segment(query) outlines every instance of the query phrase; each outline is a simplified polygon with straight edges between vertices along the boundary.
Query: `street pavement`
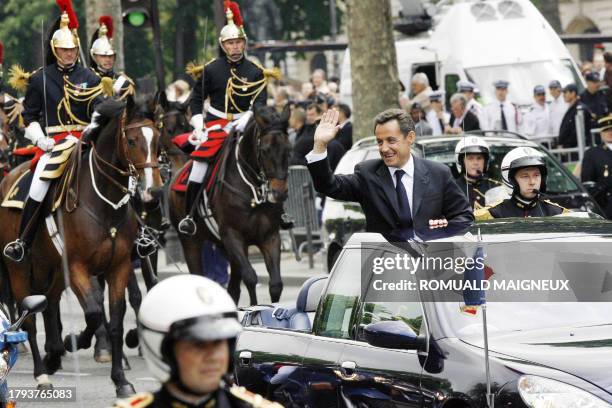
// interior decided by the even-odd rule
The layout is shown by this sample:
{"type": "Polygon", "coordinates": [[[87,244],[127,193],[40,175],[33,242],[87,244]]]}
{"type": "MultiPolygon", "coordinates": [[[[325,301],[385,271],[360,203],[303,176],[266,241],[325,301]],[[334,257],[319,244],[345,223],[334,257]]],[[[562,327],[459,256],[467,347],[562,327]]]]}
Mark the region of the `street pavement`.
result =
{"type": "MultiPolygon", "coordinates": [[[[116,399],[114,386],[110,378],[110,364],[99,364],[93,360],[93,347],[88,350],[82,350],[75,354],[67,353],[63,360],[63,368],[50,378],[55,387],[77,387],[77,402],[18,402],[17,407],[79,407],[94,408],[111,406],[116,399]]],[[[320,259],[315,258],[315,267],[309,270],[307,258],[298,263],[291,253],[282,253],[281,272],[285,284],[280,304],[290,304],[295,302],[301,285],[308,277],[325,272],[320,259]]],[[[123,347],[132,369],[126,372],[126,376],[138,392],[153,391],[159,387],[159,383],[148,371],[144,359],[138,355],[138,349],[123,347]]],[[[72,332],[79,333],[84,327],[83,312],[72,292],[62,298],[61,309],[62,313],[63,335],[72,332]]],[[[35,387],[36,383],[32,374],[33,365],[31,354],[20,354],[17,364],[10,373],[8,378],[9,388],[35,387]]],[[[253,265],[257,272],[259,280],[257,291],[259,303],[270,303],[267,287],[267,273],[261,260],[253,259],[253,265]]],[[[128,304],[124,325],[124,332],[135,327],[135,313],[128,304]]],[[[171,264],[160,267],[160,280],[176,274],[181,273],[176,266],[171,264]]],[[[44,332],[41,316],[37,320],[39,347],[44,356],[44,332]]],[[[239,306],[248,306],[248,294],[244,286],[239,306]]],[[[146,292],[139,273],[137,272],[143,293],[146,292]]],[[[184,274],[187,270],[185,264],[178,264],[184,274]]]]}

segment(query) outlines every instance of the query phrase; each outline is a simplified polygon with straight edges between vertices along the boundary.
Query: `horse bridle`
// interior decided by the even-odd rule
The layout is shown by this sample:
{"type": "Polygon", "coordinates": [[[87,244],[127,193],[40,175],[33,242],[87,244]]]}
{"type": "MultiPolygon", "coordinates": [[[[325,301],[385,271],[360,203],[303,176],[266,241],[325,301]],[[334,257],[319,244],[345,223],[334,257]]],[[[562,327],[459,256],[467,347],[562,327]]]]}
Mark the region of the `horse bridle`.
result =
{"type": "Polygon", "coordinates": [[[139,177],[138,170],[148,168],[158,168],[159,165],[156,153],[151,155],[153,161],[134,164],[131,160],[128,153],[128,144],[126,131],[146,127],[150,127],[150,120],[146,119],[126,125],[127,116],[124,112],[121,118],[117,138],[117,151],[121,151],[128,164],[128,169],[124,170],[103,159],[98,153],[93,140],[91,150],[90,165],[95,166],[95,170],[99,173],[109,182],[125,194],[124,198],[117,203],[113,203],[99,192],[93,174],[91,176],[94,189],[100,198],[116,209],[126,204],[129,198],[135,194],[136,185],[139,177]],[[120,175],[129,178],[129,185],[126,187],[102,169],[101,163],[120,175]]]}

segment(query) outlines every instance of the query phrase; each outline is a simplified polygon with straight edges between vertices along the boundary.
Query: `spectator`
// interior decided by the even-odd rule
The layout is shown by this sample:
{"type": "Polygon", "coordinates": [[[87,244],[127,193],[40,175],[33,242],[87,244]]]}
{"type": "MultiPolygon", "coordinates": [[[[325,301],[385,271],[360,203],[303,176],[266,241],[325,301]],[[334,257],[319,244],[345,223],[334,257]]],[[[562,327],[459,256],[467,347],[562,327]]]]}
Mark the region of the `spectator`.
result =
{"type": "Polygon", "coordinates": [[[562,120],[569,106],[562,95],[562,88],[560,82],[557,80],[552,80],[549,84],[549,92],[552,98],[549,106],[550,124],[550,129],[549,134],[555,136],[559,135],[560,128],[562,120]]]}
{"type": "Polygon", "coordinates": [[[587,107],[579,101],[577,92],[578,92],[576,84],[567,84],[563,90],[563,94],[565,101],[568,105],[568,109],[565,114],[561,123],[558,141],[560,149],[561,148],[577,147],[576,120],[577,106],[582,105],[584,112],[584,119],[585,135],[587,139],[586,144],[590,139],[590,132],[591,126],[590,113],[587,107]]]}
{"type": "MultiPolygon", "coordinates": [[[[306,124],[303,128],[303,130],[296,139],[292,156],[289,163],[291,165],[308,165],[305,157],[312,149],[314,142],[314,134],[322,114],[318,105],[312,104],[308,107],[306,116],[307,116],[306,124]],[[309,121],[314,119],[314,122],[309,121]]],[[[346,151],[341,142],[335,139],[328,144],[328,152],[330,164],[332,171],[335,170],[338,163],[346,151]]]]}
{"type": "Polygon", "coordinates": [[[336,105],[339,115],[339,126],[340,128],[336,136],[336,140],[340,141],[340,142],[346,150],[350,150],[353,144],[353,131],[352,124],[350,120],[351,114],[351,110],[349,106],[343,103],[340,103],[336,105]]]}
{"type": "Polygon", "coordinates": [[[311,77],[311,81],[314,87],[314,91],[325,94],[329,93],[329,91],[326,80],[326,72],[322,69],[317,69],[313,71],[311,77]]]}
{"type": "Polygon", "coordinates": [[[186,102],[190,95],[191,91],[189,84],[183,80],[177,80],[169,85],[166,89],[166,96],[168,101],[173,102],[177,102],[182,103],[186,102]]]}
{"type": "Polygon", "coordinates": [[[509,101],[507,99],[509,82],[504,80],[499,80],[494,82],[496,99],[498,100],[487,105],[484,109],[483,116],[484,122],[481,126],[483,130],[507,130],[513,132],[518,132],[522,122],[520,113],[517,107],[509,101]]]}
{"type": "Polygon", "coordinates": [[[591,113],[592,120],[595,121],[602,117],[606,116],[608,112],[606,97],[600,90],[600,78],[598,73],[594,71],[585,74],[585,78],[587,86],[585,90],[580,95],[581,102],[588,107],[591,113]]]}
{"type": "Polygon", "coordinates": [[[550,127],[550,112],[547,104],[546,103],[546,94],[544,86],[538,84],[534,89],[534,102],[530,107],[525,118],[524,129],[526,136],[541,137],[549,135],[550,127]]]}
{"type": "Polygon", "coordinates": [[[310,82],[303,82],[301,88],[301,100],[305,101],[310,100],[315,96],[315,90],[313,84],[310,82]]]}
{"type": "Polygon", "coordinates": [[[293,107],[289,121],[289,127],[288,131],[289,135],[289,139],[293,147],[296,141],[302,134],[305,127],[306,121],[306,112],[300,107],[293,107]]]}
{"type": "Polygon", "coordinates": [[[411,107],[410,114],[415,126],[415,132],[417,137],[422,136],[429,136],[433,134],[432,128],[427,122],[423,120],[425,115],[419,103],[413,103],[411,107]]]}
{"type": "Polygon", "coordinates": [[[289,93],[286,87],[278,87],[274,96],[274,106],[276,110],[280,113],[289,102],[289,93]]]}
{"type": "Polygon", "coordinates": [[[483,107],[475,98],[475,85],[468,81],[458,81],[457,86],[458,92],[462,93],[467,99],[467,109],[473,113],[478,118],[480,123],[483,123],[483,107]]]}
{"type": "Polygon", "coordinates": [[[442,91],[435,91],[430,94],[430,104],[431,110],[426,114],[426,119],[428,123],[432,129],[432,135],[437,136],[442,135],[446,126],[449,122],[450,116],[444,109],[443,99],[444,95],[442,91]]]}
{"type": "Polygon", "coordinates": [[[411,81],[411,92],[412,98],[408,102],[408,106],[410,106],[414,103],[420,104],[423,110],[427,113],[430,110],[429,103],[430,105],[429,96],[433,91],[429,84],[429,80],[426,74],[421,72],[417,72],[419,73],[414,74],[411,81]]]}
{"type": "Polygon", "coordinates": [[[479,121],[475,114],[467,110],[467,99],[462,93],[456,93],[450,98],[451,108],[451,114],[449,122],[445,128],[445,133],[450,134],[460,134],[466,132],[477,130],[480,130],[480,126],[479,121]]]}

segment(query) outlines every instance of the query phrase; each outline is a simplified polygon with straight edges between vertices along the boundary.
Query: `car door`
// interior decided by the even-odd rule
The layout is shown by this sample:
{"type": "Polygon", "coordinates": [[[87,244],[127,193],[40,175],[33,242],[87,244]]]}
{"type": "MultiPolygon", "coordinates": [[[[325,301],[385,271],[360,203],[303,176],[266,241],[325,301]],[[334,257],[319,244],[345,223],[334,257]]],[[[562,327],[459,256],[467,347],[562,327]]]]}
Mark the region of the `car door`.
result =
{"type": "Polygon", "coordinates": [[[345,346],[350,343],[353,336],[351,328],[358,310],[358,302],[360,291],[359,269],[360,249],[356,248],[346,248],[340,255],[331,274],[327,287],[322,296],[314,321],[313,334],[306,351],[302,365],[302,371],[303,379],[308,390],[308,400],[305,406],[314,407],[343,407],[339,388],[341,381],[337,375],[338,361],[345,346]]]}
{"type": "Polygon", "coordinates": [[[420,407],[422,402],[420,387],[421,368],[418,355],[416,350],[396,350],[377,347],[369,345],[364,339],[361,328],[371,323],[391,320],[400,321],[406,324],[417,334],[425,332],[424,317],[420,302],[369,302],[360,304],[357,320],[356,341],[346,345],[341,356],[339,363],[338,375],[342,382],[341,390],[343,399],[349,401],[353,406],[364,407],[420,407]]]}

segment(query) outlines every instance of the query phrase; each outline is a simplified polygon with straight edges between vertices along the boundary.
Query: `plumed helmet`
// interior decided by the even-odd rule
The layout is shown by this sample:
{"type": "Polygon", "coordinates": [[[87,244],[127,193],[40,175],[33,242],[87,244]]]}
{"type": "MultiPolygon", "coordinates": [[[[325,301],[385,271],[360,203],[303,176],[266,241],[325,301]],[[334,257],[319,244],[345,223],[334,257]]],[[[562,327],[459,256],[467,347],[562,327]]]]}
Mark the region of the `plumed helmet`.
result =
{"type": "Polygon", "coordinates": [[[67,49],[78,48],[79,42],[77,32],[79,25],[77,17],[72,4],[72,0],[57,0],[57,4],[61,10],[61,14],[59,22],[59,27],[53,32],[51,40],[51,48],[54,54],[57,48],[65,48],[67,49]]]}
{"type": "Polygon", "coordinates": [[[487,172],[490,153],[489,146],[483,138],[476,136],[465,136],[458,142],[455,148],[455,165],[460,174],[465,173],[464,162],[465,155],[469,153],[479,153],[484,155],[485,164],[483,172],[487,172]]]}
{"type": "Polygon", "coordinates": [[[113,21],[111,16],[101,16],[99,20],[100,25],[94,36],[90,50],[90,54],[92,58],[96,55],[111,56],[116,54],[112,44],[113,32],[113,21]]]}
{"type": "Polygon", "coordinates": [[[174,356],[173,345],[176,340],[212,341],[226,339],[234,342],[242,327],[238,320],[236,305],[225,289],[211,280],[200,276],[188,274],[167,278],[153,287],[143,300],[138,317],[138,329],[144,357],[150,370],[160,381],[164,382],[178,373],[174,356]]]}
{"type": "Polygon", "coordinates": [[[222,29],[220,33],[219,40],[220,45],[223,47],[223,42],[233,39],[247,39],[247,37],[243,27],[243,21],[238,4],[235,2],[226,0],[224,3],[224,8],[227,20],[227,24],[222,29]]]}
{"type": "Polygon", "coordinates": [[[524,147],[517,147],[506,154],[502,161],[501,167],[502,179],[505,185],[513,189],[514,194],[518,192],[518,184],[515,179],[515,174],[519,169],[527,167],[539,167],[540,169],[542,181],[541,182],[540,191],[544,193],[546,192],[546,182],[547,168],[545,160],[542,153],[531,147],[522,146],[524,147]]]}

